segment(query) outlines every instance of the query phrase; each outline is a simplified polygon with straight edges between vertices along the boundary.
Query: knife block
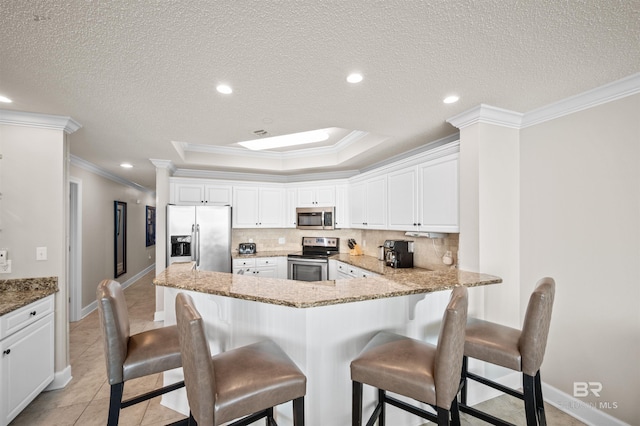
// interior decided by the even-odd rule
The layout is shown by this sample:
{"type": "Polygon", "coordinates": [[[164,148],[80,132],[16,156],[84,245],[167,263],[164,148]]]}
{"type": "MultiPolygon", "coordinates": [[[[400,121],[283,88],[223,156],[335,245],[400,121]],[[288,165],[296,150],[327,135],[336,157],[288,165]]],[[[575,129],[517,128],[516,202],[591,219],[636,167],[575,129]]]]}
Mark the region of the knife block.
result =
{"type": "Polygon", "coordinates": [[[362,250],[358,244],[355,244],[353,249],[350,249],[350,255],[355,256],[360,256],[364,254],[362,250]]]}

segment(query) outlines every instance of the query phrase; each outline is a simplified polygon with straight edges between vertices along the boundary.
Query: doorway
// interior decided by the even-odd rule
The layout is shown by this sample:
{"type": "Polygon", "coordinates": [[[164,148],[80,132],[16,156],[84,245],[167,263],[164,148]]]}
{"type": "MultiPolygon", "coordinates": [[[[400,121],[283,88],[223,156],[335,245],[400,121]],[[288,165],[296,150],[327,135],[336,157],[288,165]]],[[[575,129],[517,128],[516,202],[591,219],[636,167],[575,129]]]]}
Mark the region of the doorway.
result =
{"type": "Polygon", "coordinates": [[[69,177],[69,264],[69,268],[68,272],[69,282],[69,321],[73,322],[81,320],[82,296],[82,182],[79,178],[69,177]]]}

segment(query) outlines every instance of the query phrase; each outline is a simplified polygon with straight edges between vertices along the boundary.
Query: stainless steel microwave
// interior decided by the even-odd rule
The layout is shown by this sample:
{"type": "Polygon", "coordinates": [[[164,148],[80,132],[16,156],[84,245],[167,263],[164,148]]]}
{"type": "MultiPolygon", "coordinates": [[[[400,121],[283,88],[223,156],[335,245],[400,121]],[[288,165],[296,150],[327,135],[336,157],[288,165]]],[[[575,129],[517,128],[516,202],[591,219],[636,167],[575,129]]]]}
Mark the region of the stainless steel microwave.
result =
{"type": "Polygon", "coordinates": [[[296,221],[298,229],[308,229],[327,230],[331,230],[335,228],[335,207],[310,207],[308,208],[296,208],[296,221]]]}

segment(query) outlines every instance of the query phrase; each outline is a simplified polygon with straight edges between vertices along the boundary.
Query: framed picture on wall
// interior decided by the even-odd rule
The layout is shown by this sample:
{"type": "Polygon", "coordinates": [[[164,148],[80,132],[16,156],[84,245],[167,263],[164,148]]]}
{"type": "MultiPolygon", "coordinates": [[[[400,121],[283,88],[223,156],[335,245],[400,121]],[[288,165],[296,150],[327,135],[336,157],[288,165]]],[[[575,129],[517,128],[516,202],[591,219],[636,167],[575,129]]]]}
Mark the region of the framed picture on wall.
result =
{"type": "Polygon", "coordinates": [[[147,247],[155,245],[155,240],[156,218],[156,210],[154,206],[146,206],[146,245],[147,247]]]}

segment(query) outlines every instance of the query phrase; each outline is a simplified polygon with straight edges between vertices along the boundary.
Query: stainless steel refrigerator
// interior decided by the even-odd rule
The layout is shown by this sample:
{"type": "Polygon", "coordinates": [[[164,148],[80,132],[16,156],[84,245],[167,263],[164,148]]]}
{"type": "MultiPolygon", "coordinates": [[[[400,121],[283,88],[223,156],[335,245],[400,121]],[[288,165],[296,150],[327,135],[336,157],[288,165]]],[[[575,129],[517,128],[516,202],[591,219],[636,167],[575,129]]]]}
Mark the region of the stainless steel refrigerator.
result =
{"type": "Polygon", "coordinates": [[[195,261],[197,269],[210,271],[231,272],[231,206],[180,206],[168,205],[167,210],[167,265],[176,262],[195,261]]]}

